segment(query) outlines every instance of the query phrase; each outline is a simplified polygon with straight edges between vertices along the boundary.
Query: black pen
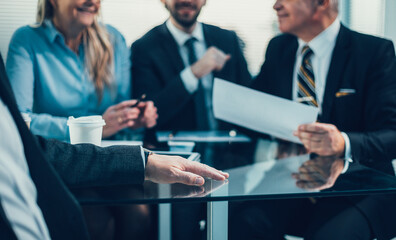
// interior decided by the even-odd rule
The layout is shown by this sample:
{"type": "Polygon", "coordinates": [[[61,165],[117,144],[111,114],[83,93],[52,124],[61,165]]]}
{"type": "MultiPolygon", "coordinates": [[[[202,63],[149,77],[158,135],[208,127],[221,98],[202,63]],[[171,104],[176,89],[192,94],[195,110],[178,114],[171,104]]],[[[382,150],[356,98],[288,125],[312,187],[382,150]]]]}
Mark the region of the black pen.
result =
{"type": "Polygon", "coordinates": [[[137,107],[139,103],[145,99],[146,98],[146,94],[142,94],[142,96],[138,99],[136,103],[131,106],[131,108],[137,107]]]}

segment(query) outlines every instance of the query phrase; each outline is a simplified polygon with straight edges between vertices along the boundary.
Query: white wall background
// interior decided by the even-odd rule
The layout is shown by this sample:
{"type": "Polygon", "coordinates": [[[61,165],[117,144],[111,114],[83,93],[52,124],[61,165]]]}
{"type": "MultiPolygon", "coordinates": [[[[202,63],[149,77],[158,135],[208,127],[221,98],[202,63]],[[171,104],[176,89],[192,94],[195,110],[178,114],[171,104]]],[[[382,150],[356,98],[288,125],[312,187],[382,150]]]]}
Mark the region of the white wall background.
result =
{"type": "MultiPolygon", "coordinates": [[[[252,74],[256,74],[263,60],[264,52],[269,40],[277,33],[276,15],[272,7],[274,0],[208,0],[199,19],[202,21],[236,31],[246,45],[245,54],[252,74]]],[[[102,11],[103,21],[113,25],[123,33],[129,45],[153,27],[165,21],[168,15],[160,0],[104,0],[102,4],[102,11]]],[[[396,40],[396,29],[392,23],[396,23],[396,0],[341,0],[341,8],[345,3],[349,4],[349,11],[342,16],[351,27],[356,30],[380,36],[387,36],[396,40]]],[[[0,0],[0,51],[5,59],[7,52],[8,44],[13,32],[20,26],[33,23],[35,18],[37,0],[0,0]]]]}

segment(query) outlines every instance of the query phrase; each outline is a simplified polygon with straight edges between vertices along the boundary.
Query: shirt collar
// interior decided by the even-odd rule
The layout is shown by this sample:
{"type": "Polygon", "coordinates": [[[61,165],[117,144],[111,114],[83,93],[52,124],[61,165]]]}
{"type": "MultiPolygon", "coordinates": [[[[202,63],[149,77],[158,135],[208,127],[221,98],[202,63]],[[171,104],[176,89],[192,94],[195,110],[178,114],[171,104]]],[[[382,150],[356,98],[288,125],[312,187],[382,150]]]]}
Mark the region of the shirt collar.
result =
{"type": "Polygon", "coordinates": [[[52,42],[54,42],[58,36],[61,37],[63,37],[60,32],[56,29],[51,19],[45,19],[43,24],[45,27],[45,31],[49,40],[52,42]]]}
{"type": "Polygon", "coordinates": [[[300,39],[298,39],[299,47],[298,52],[300,55],[302,48],[306,45],[307,45],[311,48],[315,55],[315,56],[322,57],[326,54],[329,49],[330,49],[329,46],[335,46],[336,39],[339,33],[341,25],[339,18],[336,18],[336,19],[330,26],[309,42],[307,43],[300,39]]]}
{"type": "Polygon", "coordinates": [[[166,22],[166,25],[168,29],[176,41],[180,48],[181,47],[185,44],[186,41],[192,37],[196,38],[198,42],[204,42],[204,38],[203,31],[202,23],[198,22],[197,23],[195,28],[191,34],[186,33],[183,31],[179,29],[172,23],[170,19],[169,18],[166,22]]]}

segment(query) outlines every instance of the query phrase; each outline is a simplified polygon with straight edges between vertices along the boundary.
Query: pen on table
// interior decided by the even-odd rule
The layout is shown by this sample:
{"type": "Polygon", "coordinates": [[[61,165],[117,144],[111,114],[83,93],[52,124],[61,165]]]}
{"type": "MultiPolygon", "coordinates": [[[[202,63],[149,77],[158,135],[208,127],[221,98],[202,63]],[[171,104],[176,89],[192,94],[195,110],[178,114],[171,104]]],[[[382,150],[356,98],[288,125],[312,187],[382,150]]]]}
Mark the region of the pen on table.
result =
{"type": "Polygon", "coordinates": [[[142,96],[138,99],[136,103],[131,106],[131,108],[137,107],[139,103],[143,101],[146,97],[146,94],[142,94],[142,96]]]}

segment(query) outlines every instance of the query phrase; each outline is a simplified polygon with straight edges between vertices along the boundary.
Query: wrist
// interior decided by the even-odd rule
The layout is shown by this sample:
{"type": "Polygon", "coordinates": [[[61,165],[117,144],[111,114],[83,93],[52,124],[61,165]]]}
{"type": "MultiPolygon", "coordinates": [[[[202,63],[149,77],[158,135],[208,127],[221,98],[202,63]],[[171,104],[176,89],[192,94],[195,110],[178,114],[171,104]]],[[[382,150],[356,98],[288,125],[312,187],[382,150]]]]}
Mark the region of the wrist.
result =
{"type": "Polygon", "coordinates": [[[153,152],[147,149],[143,148],[145,165],[145,180],[149,180],[150,178],[150,166],[152,159],[152,158],[154,154],[153,152]]]}
{"type": "Polygon", "coordinates": [[[108,138],[109,137],[113,135],[114,133],[111,132],[113,131],[110,131],[109,127],[104,126],[102,132],[102,139],[108,138]]]}
{"type": "Polygon", "coordinates": [[[145,166],[147,167],[148,159],[149,161],[150,156],[154,154],[153,152],[145,148],[143,148],[144,154],[145,160],[144,158],[145,162],[145,166]]]}
{"type": "Polygon", "coordinates": [[[214,70],[214,69],[211,65],[204,63],[206,62],[201,63],[201,60],[191,65],[191,70],[194,75],[197,79],[202,79],[200,78],[204,77],[214,70]]]}
{"type": "Polygon", "coordinates": [[[342,168],[341,174],[342,174],[346,173],[348,169],[350,164],[352,163],[352,159],[349,158],[345,158],[344,161],[343,170],[342,168]]]}
{"type": "Polygon", "coordinates": [[[193,72],[194,77],[196,77],[198,79],[202,78],[202,76],[200,68],[198,64],[196,63],[195,63],[190,67],[191,69],[192,74],[193,72]]]}
{"type": "Polygon", "coordinates": [[[341,134],[343,138],[345,143],[344,146],[343,159],[344,157],[344,167],[341,173],[343,174],[344,173],[348,170],[350,164],[354,162],[353,161],[351,153],[351,146],[349,138],[347,134],[343,132],[341,132],[341,134]]]}
{"type": "Polygon", "coordinates": [[[344,137],[340,131],[339,134],[339,138],[338,136],[340,144],[339,145],[339,150],[337,152],[337,156],[341,158],[343,158],[345,155],[346,143],[344,137]]]}

